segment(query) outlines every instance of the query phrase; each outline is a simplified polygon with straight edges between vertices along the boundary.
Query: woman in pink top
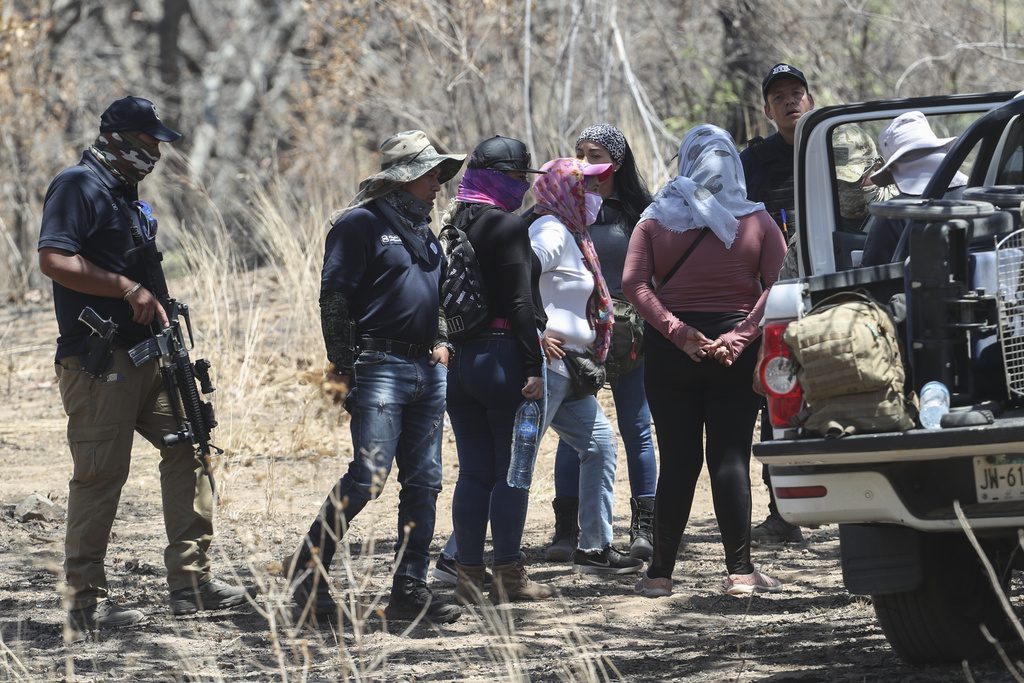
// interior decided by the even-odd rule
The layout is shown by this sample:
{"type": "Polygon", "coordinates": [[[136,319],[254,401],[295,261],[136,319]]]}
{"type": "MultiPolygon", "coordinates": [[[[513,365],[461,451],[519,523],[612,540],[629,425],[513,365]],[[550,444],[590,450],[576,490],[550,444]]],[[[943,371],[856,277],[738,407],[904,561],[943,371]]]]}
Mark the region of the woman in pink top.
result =
{"type": "Polygon", "coordinates": [[[700,125],[688,132],[679,150],[678,176],[659,192],[631,236],[623,276],[623,291],[645,319],[646,389],[656,429],[660,461],[655,510],[654,554],[645,576],[637,583],[636,592],[653,597],[671,593],[671,576],[704,458],[704,434],[715,510],[726,555],[726,593],[736,595],[781,588],[781,583],[757,571],[750,561],[750,495],[749,462],[754,423],[761,401],[751,387],[767,290],[776,281],[786,248],[781,234],[762,204],[747,201],[741,162],[729,133],[712,125],[700,125]]]}

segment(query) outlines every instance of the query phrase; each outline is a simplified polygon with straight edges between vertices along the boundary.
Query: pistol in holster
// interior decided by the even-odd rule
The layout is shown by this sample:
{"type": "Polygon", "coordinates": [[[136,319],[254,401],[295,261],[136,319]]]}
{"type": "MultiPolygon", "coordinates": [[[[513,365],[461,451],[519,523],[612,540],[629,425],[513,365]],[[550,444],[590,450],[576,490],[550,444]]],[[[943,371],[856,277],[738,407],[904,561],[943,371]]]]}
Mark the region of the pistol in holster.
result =
{"type": "Polygon", "coordinates": [[[86,351],[82,360],[82,369],[91,376],[101,380],[111,365],[114,340],[118,327],[112,320],[102,318],[93,308],[86,306],[77,319],[90,329],[91,333],[86,340],[86,351]]]}

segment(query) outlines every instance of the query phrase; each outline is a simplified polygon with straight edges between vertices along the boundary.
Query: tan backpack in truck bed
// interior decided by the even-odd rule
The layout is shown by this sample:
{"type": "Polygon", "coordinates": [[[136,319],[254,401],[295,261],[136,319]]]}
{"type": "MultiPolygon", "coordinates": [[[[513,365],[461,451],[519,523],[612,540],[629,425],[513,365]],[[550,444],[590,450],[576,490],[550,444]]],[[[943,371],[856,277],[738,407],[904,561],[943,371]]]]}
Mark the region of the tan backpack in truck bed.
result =
{"type": "Polygon", "coordinates": [[[905,375],[895,325],[889,313],[871,297],[858,293],[841,293],[821,301],[803,318],[788,325],[782,339],[792,351],[798,365],[797,378],[803,390],[806,417],[801,424],[805,430],[825,436],[839,436],[858,433],[905,431],[915,426],[916,405],[904,396],[905,375]]]}

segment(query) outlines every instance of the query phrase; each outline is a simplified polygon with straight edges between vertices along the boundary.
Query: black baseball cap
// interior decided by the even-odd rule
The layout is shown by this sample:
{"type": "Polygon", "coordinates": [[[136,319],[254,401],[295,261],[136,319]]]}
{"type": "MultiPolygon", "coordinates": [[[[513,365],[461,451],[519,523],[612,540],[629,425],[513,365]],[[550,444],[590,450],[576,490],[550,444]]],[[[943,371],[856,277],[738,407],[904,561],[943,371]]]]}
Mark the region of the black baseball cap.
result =
{"type": "Polygon", "coordinates": [[[530,168],[531,157],[524,143],[515,139],[497,135],[478,144],[471,155],[467,164],[468,169],[484,169],[533,173],[544,173],[544,171],[530,168]]]}
{"type": "Polygon", "coordinates": [[[772,83],[781,78],[787,77],[795,79],[801,82],[805,87],[809,89],[809,85],[806,78],[802,72],[797,68],[785,63],[778,63],[772,67],[762,81],[762,93],[767,102],[767,92],[772,83]]]}
{"type": "Polygon", "coordinates": [[[100,120],[100,132],[137,131],[144,132],[163,142],[173,142],[183,137],[180,133],[164,125],[157,114],[155,105],[151,101],[144,98],[133,96],[127,96],[110,104],[102,114],[100,120]]]}

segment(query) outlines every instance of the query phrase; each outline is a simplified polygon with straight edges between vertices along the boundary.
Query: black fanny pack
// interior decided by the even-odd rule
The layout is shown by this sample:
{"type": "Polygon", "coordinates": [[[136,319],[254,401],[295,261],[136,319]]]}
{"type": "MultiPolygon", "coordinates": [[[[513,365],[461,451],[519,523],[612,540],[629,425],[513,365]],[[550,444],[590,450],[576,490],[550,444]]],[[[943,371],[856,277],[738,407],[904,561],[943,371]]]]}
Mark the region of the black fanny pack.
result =
{"type": "Polygon", "coordinates": [[[606,382],[606,371],[604,365],[597,363],[589,353],[582,353],[567,351],[563,360],[569,375],[570,383],[570,397],[576,399],[596,395],[606,382]]]}

